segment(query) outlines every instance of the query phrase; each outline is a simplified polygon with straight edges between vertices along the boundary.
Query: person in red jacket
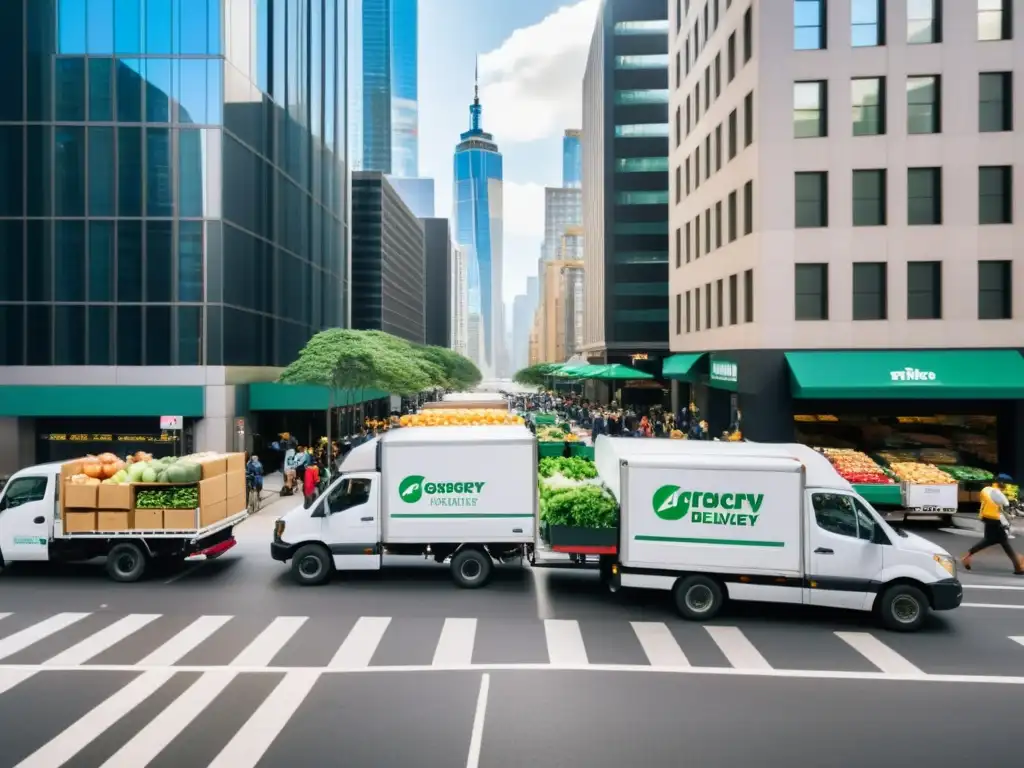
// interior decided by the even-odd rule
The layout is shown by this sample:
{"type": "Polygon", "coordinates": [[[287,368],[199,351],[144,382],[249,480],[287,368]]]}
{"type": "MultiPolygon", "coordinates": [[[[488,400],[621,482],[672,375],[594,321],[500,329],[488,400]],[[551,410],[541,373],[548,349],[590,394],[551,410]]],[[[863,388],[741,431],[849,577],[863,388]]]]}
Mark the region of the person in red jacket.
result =
{"type": "Polygon", "coordinates": [[[307,508],[311,505],[315,498],[317,493],[319,481],[319,467],[315,462],[311,462],[306,468],[303,480],[305,503],[307,508]]]}

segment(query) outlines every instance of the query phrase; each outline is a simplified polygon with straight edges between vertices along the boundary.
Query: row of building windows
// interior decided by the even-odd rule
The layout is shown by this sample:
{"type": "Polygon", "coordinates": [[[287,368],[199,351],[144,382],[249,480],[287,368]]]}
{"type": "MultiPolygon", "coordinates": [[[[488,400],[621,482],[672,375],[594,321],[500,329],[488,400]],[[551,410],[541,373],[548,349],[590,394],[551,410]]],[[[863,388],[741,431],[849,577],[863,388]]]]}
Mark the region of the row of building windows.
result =
{"type": "MultiPolygon", "coordinates": [[[[726,302],[726,278],[718,279],[713,283],[706,283],[703,288],[697,287],[684,293],[677,293],[675,297],[675,331],[676,335],[732,325],[739,325],[740,319],[739,274],[732,274],[727,278],[728,286],[728,298],[726,302]]],[[[742,323],[754,323],[754,274],[752,268],[743,272],[742,323]]]]}
{"type": "MultiPolygon", "coordinates": [[[[852,47],[874,47],[887,45],[887,0],[851,0],[850,43],[852,47]]],[[[822,50],[828,47],[828,29],[827,0],[794,0],[794,49],[799,50],[822,50]]],[[[906,0],[906,43],[911,44],[930,44],[941,43],[943,39],[943,0],[906,0]]],[[[1011,40],[1013,35],[1012,0],[976,0],[976,40],[981,41],[1011,40]]],[[[972,0],[954,0],[958,5],[972,0]]]]}
{"type": "MultiPolygon", "coordinates": [[[[716,202],[713,208],[707,208],[703,215],[698,213],[693,222],[686,222],[683,228],[675,228],[675,268],[681,267],[683,262],[689,263],[713,251],[737,240],[740,235],[739,228],[738,192],[734,190],[728,195],[723,224],[723,201],[716,202]]],[[[748,181],[743,187],[743,207],[742,236],[750,235],[753,231],[753,181],[748,181]]]]}
{"type": "MultiPolygon", "coordinates": [[[[876,321],[889,319],[888,298],[888,262],[858,262],[853,264],[852,285],[852,320],[857,321],[876,321]]],[[[916,261],[907,263],[907,320],[929,320],[942,319],[942,298],[943,294],[942,265],[941,261],[916,261]]],[[[1005,260],[983,260],[978,262],[977,316],[979,320],[1007,320],[1013,317],[1012,292],[1012,262],[1005,260]]],[[[800,321],[829,321],[829,265],[825,263],[800,263],[795,266],[795,320],[800,321]]]]}
{"type": "MultiPolygon", "coordinates": [[[[907,225],[939,225],[943,223],[942,169],[938,167],[907,168],[907,225]]],[[[886,169],[861,169],[852,171],[853,226],[884,226],[888,224],[888,173],[886,169]]],[[[979,225],[1010,224],[1013,220],[1012,166],[981,166],[978,171],[978,221],[979,225]]],[[[829,226],[829,173],[824,171],[795,173],[795,228],[823,228],[829,226]]]]}
{"type": "MultiPolygon", "coordinates": [[[[682,69],[685,63],[685,76],[687,76],[717,30],[721,20],[732,5],[732,0],[709,0],[698,14],[681,50],[677,52],[675,60],[675,74],[676,88],[680,87],[683,77],[682,69]]],[[[742,26],[743,30],[743,64],[749,62],[753,54],[753,24],[752,7],[748,7],[744,14],[742,26]]],[[[736,46],[736,35],[734,31],[728,41],[728,55],[729,81],[731,82],[735,72],[736,46]]],[[[676,32],[680,34],[683,20],[689,12],[689,0],[684,7],[680,7],[680,1],[676,0],[676,32]]],[[[715,58],[715,69],[720,81],[721,63],[721,53],[715,58]]],[[[709,82],[709,65],[704,74],[705,85],[709,82]]]]}
{"type": "MultiPolygon", "coordinates": [[[[684,196],[700,187],[701,182],[709,179],[729,162],[736,158],[739,152],[739,141],[738,110],[732,110],[725,123],[721,123],[708,133],[685,160],[682,166],[675,166],[675,203],[680,204],[684,196]]],[[[743,149],[751,146],[754,140],[753,90],[744,97],[743,108],[743,149]]],[[[676,123],[676,146],[679,146],[679,127],[676,123]]]]}
{"type": "MultiPolygon", "coordinates": [[[[906,78],[907,134],[937,134],[942,132],[942,79],[940,75],[915,75],[906,78]]],[[[1013,130],[1013,73],[1008,71],[979,73],[978,132],[1005,132],[1013,130]]],[[[887,133],[887,79],[883,77],[863,77],[851,79],[852,136],[883,135],[887,133]]],[[[828,137],[828,81],[796,81],[793,90],[793,134],[796,139],[828,137]]]]}

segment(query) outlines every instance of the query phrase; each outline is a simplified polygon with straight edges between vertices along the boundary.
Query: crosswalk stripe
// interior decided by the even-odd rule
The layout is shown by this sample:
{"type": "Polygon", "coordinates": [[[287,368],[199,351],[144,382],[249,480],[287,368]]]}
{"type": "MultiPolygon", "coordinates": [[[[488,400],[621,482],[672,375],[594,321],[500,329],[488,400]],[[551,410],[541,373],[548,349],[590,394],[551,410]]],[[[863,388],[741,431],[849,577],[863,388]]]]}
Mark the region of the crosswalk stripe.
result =
{"type": "Polygon", "coordinates": [[[447,618],[444,623],[440,637],[433,657],[432,666],[461,665],[471,664],[476,632],[477,622],[476,618],[447,618]]]}
{"type": "Polygon", "coordinates": [[[768,670],[772,669],[771,665],[753,645],[738,627],[726,626],[705,626],[706,631],[732,666],[737,669],[754,670],[768,670]]]}
{"type": "Polygon", "coordinates": [[[65,764],[102,734],[154,693],[176,673],[172,670],[154,670],[145,672],[97,706],[64,731],[19,763],[15,768],[56,768],[65,764]]]}
{"type": "Polygon", "coordinates": [[[260,667],[270,665],[273,659],[308,619],[308,617],[289,616],[291,617],[277,617],[231,662],[231,666],[242,667],[260,667]]]}
{"type": "Polygon", "coordinates": [[[574,620],[567,620],[545,619],[544,624],[549,660],[551,664],[585,665],[589,663],[586,650],[578,622],[574,620]]]}
{"type": "Polygon", "coordinates": [[[329,663],[327,667],[338,669],[351,669],[364,668],[368,666],[387,628],[391,621],[391,617],[361,617],[357,621],[329,663]]]}
{"type": "Polygon", "coordinates": [[[41,640],[66,628],[90,615],[89,613],[59,613],[0,640],[0,659],[6,658],[24,649],[41,640]]]}
{"type": "Polygon", "coordinates": [[[885,644],[873,635],[865,632],[844,632],[838,631],[834,634],[858,652],[881,671],[890,674],[913,675],[923,675],[923,671],[885,644]]]}
{"type": "Polygon", "coordinates": [[[644,622],[632,621],[631,625],[644,651],[651,666],[660,667],[689,667],[690,663],[678,643],[665,623],[661,622],[644,622]]]}
{"type": "Polygon", "coordinates": [[[0,695],[14,687],[35,674],[36,670],[30,669],[13,669],[9,668],[0,670],[0,695]]]}
{"type": "Polygon", "coordinates": [[[67,666],[74,666],[83,664],[158,618],[161,614],[130,614],[53,657],[43,664],[50,666],[62,665],[67,666]]]}
{"type": "Polygon", "coordinates": [[[230,620],[233,616],[203,615],[197,619],[143,659],[136,666],[171,666],[197,647],[230,620]]]}
{"type": "Polygon", "coordinates": [[[319,678],[319,671],[290,671],[281,681],[214,760],[209,764],[208,768],[254,768],[303,702],[319,678]]]}
{"type": "Polygon", "coordinates": [[[238,673],[232,670],[206,672],[203,675],[103,764],[101,768],[144,768],[154,759],[198,717],[228,686],[238,673]]]}
{"type": "Polygon", "coordinates": [[[10,616],[12,614],[10,613],[0,612],[0,620],[1,620],[10,616]]]}

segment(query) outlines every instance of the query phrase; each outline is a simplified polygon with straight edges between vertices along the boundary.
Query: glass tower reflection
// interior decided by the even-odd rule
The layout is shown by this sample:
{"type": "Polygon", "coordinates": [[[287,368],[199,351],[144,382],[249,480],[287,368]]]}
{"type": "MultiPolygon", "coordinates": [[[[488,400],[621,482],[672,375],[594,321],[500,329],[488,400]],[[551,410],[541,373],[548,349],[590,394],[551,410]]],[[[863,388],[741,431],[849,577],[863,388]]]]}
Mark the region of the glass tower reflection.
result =
{"type": "Polygon", "coordinates": [[[347,314],[346,116],[345,95],[346,7],[335,0],[3,0],[0,4],[0,67],[5,73],[6,98],[0,101],[0,365],[190,365],[279,366],[288,364],[313,332],[344,324],[347,314]]]}

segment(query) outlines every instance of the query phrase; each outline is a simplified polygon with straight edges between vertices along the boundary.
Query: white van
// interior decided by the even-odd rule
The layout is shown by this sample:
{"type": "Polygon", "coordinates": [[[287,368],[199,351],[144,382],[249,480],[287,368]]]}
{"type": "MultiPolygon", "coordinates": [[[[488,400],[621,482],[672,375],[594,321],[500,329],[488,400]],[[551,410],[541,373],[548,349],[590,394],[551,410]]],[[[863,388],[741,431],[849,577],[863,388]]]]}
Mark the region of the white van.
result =
{"type": "Polygon", "coordinates": [[[892,527],[841,478],[825,457],[805,446],[600,438],[595,447],[595,462],[601,476],[619,502],[621,510],[617,557],[611,568],[611,586],[672,590],[678,611],[688,619],[708,620],[718,613],[726,599],[814,605],[876,612],[886,627],[909,632],[920,627],[930,611],[958,608],[963,597],[954,557],[922,537],[892,527]]]}

